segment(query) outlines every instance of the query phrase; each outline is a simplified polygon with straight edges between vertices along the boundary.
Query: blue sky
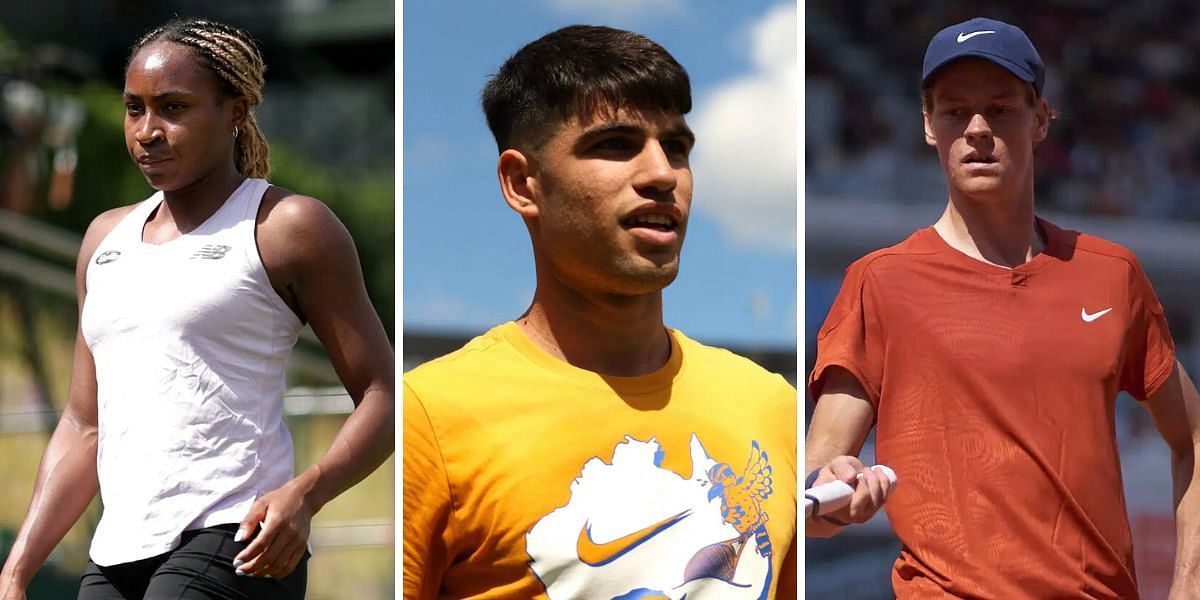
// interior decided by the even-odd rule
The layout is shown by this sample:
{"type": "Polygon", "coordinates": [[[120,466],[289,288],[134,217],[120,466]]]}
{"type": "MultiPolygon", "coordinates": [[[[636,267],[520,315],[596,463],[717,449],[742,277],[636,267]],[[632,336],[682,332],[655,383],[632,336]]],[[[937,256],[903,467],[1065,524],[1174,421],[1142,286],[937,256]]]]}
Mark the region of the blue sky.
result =
{"type": "Polygon", "coordinates": [[[503,202],[495,178],[496,151],[478,104],[479,90],[490,74],[521,45],[561,26],[576,23],[602,24],[637,31],[660,43],[688,69],[693,85],[694,109],[687,117],[699,140],[692,162],[695,179],[694,207],[678,280],[665,291],[666,322],[695,338],[709,343],[778,348],[796,347],[796,114],[798,87],[796,68],[796,7],[794,3],[669,0],[534,0],[507,2],[451,1],[404,3],[403,28],[403,316],[405,330],[477,333],[522,313],[532,296],[534,277],[529,238],[520,220],[503,202]]]}

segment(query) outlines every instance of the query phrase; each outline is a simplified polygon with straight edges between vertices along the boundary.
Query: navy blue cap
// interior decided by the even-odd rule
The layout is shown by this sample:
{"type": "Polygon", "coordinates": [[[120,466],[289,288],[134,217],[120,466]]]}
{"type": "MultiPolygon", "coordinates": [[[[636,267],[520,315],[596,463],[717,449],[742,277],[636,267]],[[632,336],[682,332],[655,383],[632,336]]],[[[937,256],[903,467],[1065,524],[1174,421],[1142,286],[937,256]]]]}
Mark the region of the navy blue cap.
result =
{"type": "Polygon", "coordinates": [[[1000,21],[979,17],[943,29],[935,34],[928,45],[923,64],[922,87],[928,84],[931,76],[940,68],[957,59],[970,56],[986,59],[1006,69],[1023,81],[1032,84],[1037,94],[1041,95],[1045,77],[1045,68],[1040,56],[1030,40],[1020,28],[1000,21]]]}

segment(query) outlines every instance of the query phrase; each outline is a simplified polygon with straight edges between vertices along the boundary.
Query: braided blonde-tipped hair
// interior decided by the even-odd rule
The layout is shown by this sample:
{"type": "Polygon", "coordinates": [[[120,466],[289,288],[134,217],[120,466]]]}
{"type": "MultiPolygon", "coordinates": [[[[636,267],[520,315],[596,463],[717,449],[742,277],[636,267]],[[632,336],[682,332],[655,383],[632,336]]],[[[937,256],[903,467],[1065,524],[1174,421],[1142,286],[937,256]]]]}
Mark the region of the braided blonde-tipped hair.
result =
{"type": "MultiPolygon", "coordinates": [[[[188,46],[194,50],[201,63],[220,80],[225,93],[232,97],[245,96],[252,107],[261,103],[266,67],[260,51],[252,38],[244,31],[224,24],[202,19],[175,19],[149,32],[136,42],[130,53],[130,60],[144,47],[154,42],[165,41],[188,46]]],[[[253,178],[267,178],[270,171],[268,144],[251,109],[243,127],[236,131],[235,152],[235,166],[242,175],[253,178]]]]}

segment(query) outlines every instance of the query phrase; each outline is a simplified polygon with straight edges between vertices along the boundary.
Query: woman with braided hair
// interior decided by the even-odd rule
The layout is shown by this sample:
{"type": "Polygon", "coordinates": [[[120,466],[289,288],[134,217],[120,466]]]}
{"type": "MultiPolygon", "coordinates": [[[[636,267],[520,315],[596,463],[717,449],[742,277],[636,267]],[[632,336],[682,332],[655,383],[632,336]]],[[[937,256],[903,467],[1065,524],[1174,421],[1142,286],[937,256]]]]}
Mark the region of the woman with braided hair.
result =
{"type": "Polygon", "coordinates": [[[293,599],[305,597],[308,528],[314,512],[377,468],[394,450],[394,358],[383,328],[368,301],[354,244],[338,219],[319,201],[269,184],[268,148],[251,111],[262,99],[264,62],[253,40],[241,30],[206,20],[176,20],[145,35],[133,48],[125,73],[125,137],[129,154],[156,193],[143,202],[104,212],[92,222],[82,241],[76,276],[81,315],[67,405],[42,459],[30,506],[0,577],[0,600],[21,600],[33,574],[99,491],[104,505],[78,595],[81,600],[186,598],[293,599]],[[295,476],[291,440],[283,421],[284,363],[306,321],[321,340],[356,406],[323,458],[295,476]]]}

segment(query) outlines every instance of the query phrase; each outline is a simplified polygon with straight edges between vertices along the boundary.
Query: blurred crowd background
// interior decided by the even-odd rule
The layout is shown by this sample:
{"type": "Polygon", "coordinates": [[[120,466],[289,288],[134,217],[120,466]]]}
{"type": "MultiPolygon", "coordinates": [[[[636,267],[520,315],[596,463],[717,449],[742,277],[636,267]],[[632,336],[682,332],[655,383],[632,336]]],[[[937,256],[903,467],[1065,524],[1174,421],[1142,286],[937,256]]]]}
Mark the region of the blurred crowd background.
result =
{"type": "MultiPolygon", "coordinates": [[[[979,15],[1002,20],[1025,29],[1047,66],[1045,97],[1061,114],[1035,152],[1035,201],[1040,215],[1061,226],[1099,235],[1129,247],[1138,255],[1165,307],[1180,360],[1192,374],[1200,373],[1200,151],[1200,4],[1178,0],[1131,2],[1088,0],[929,3],[910,0],[848,2],[810,0],[805,3],[805,204],[806,208],[805,323],[806,374],[812,368],[816,334],[840,286],[845,266],[868,251],[898,243],[914,230],[934,223],[946,203],[945,180],[934,150],[924,143],[919,78],[925,49],[934,32],[979,15]]],[[[1144,408],[1123,394],[1117,405],[1117,428],[1139,583],[1145,598],[1167,597],[1174,552],[1169,456],[1144,408]]],[[[890,569],[900,547],[882,514],[862,528],[851,528],[836,539],[807,542],[807,590],[809,597],[891,598],[890,569]]],[[[867,463],[873,455],[873,435],[863,451],[867,463]]]]}
{"type": "Polygon", "coordinates": [[[969,2],[941,3],[900,0],[884,2],[810,2],[806,24],[806,190],[823,195],[868,194],[902,202],[944,201],[944,193],[925,198],[941,176],[937,170],[922,167],[937,157],[927,150],[921,133],[919,83],[924,50],[933,31],[981,14],[1020,25],[1037,45],[1047,69],[1045,97],[1062,112],[1037,154],[1036,192],[1040,208],[1091,214],[1200,221],[1200,76],[1200,5],[1182,0],[1156,0],[1132,3],[1074,0],[1005,3],[969,2]],[[847,169],[862,174],[859,178],[845,178],[847,169]]]}
{"type": "MultiPolygon", "coordinates": [[[[123,69],[131,44],[144,33],[175,16],[214,18],[246,30],[260,43],[267,66],[264,102],[255,111],[271,147],[272,182],[326,202],[346,225],[355,239],[371,299],[390,336],[395,335],[394,130],[395,83],[394,4],[387,0],[265,0],[260,2],[177,0],[44,0],[0,3],[0,480],[0,561],[5,557],[28,503],[39,458],[65,401],[77,316],[72,272],[81,236],[89,221],[103,210],[140,201],[154,193],[128,157],[123,138],[123,69]]],[[[310,599],[391,598],[394,582],[394,465],[391,460],[367,480],[329,505],[313,522],[310,599]]],[[[290,363],[286,413],[295,444],[298,470],[314,462],[327,447],[352,406],[314,335],[306,329],[290,363]]],[[[30,590],[30,598],[73,598],[99,508],[98,499],[47,562],[30,590]]]]}

